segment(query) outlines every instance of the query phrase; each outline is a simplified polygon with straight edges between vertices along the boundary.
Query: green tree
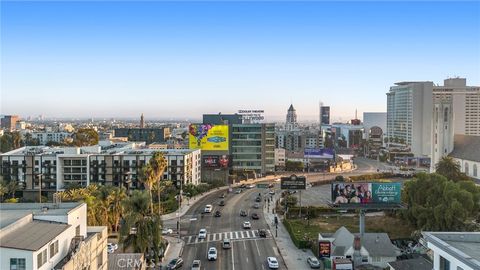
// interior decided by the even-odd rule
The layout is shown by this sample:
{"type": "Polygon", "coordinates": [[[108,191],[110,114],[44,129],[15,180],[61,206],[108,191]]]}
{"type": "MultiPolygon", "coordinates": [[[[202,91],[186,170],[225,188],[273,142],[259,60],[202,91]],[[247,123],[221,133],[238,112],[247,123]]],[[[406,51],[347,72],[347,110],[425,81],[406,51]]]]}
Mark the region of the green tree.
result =
{"type": "Polygon", "coordinates": [[[82,128],[75,132],[73,136],[73,140],[72,144],[75,146],[79,147],[84,146],[90,146],[98,144],[99,139],[99,135],[98,134],[94,129],[90,128],[82,128]]]}
{"type": "Polygon", "coordinates": [[[16,191],[20,190],[19,189],[19,182],[17,181],[9,181],[6,186],[7,194],[10,194],[10,198],[14,198],[15,196],[16,191]]]}
{"type": "Polygon", "coordinates": [[[149,161],[142,169],[141,178],[144,184],[145,188],[149,191],[151,207],[150,208],[152,214],[154,210],[153,205],[153,197],[152,193],[154,186],[157,191],[158,207],[160,213],[161,198],[160,200],[161,192],[162,188],[160,187],[161,183],[160,183],[165,170],[167,167],[167,161],[164,156],[162,152],[154,152],[151,159],[149,161]]]}
{"type": "Polygon", "coordinates": [[[161,229],[162,225],[160,216],[154,214],[152,215],[150,211],[150,196],[145,192],[135,190],[130,197],[124,203],[125,211],[124,223],[120,231],[120,242],[123,243],[123,248],[124,252],[128,248],[132,248],[134,253],[151,254],[157,263],[159,261],[160,251],[164,246],[161,235],[161,229]]]}
{"type": "Polygon", "coordinates": [[[448,231],[465,230],[468,219],[473,219],[478,213],[480,209],[480,188],[475,186],[472,182],[456,182],[448,180],[443,175],[420,173],[415,180],[408,181],[404,184],[403,197],[403,201],[408,205],[407,209],[402,212],[403,216],[413,225],[420,230],[448,231]]]}
{"type": "Polygon", "coordinates": [[[122,215],[124,211],[124,206],[123,202],[127,197],[127,195],[125,189],[116,187],[112,187],[110,192],[108,196],[107,195],[107,200],[109,203],[110,207],[109,216],[110,222],[109,222],[113,227],[113,231],[118,232],[120,222],[122,215]]]}
{"type": "Polygon", "coordinates": [[[437,173],[444,176],[445,177],[450,180],[457,181],[455,182],[460,181],[469,180],[469,178],[466,174],[462,173],[460,169],[460,165],[451,157],[447,156],[444,156],[435,166],[436,170],[436,174],[437,173]]]}
{"type": "Polygon", "coordinates": [[[7,194],[8,190],[7,185],[2,179],[0,182],[0,202],[3,202],[4,198],[4,195],[7,194]]]}
{"type": "Polygon", "coordinates": [[[298,161],[293,161],[287,160],[285,164],[285,167],[287,171],[303,171],[304,167],[304,164],[302,162],[298,161]]]}

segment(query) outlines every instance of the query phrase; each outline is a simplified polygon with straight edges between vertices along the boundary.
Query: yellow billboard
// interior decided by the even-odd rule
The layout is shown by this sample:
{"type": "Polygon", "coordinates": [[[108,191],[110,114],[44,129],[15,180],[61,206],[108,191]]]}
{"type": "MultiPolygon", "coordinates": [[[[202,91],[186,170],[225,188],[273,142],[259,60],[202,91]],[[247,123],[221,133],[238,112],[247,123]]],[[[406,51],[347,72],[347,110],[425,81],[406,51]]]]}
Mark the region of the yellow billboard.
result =
{"type": "Polygon", "coordinates": [[[192,149],[228,151],[228,141],[229,137],[228,130],[228,125],[222,125],[200,124],[191,124],[189,127],[189,148],[192,149]]]}

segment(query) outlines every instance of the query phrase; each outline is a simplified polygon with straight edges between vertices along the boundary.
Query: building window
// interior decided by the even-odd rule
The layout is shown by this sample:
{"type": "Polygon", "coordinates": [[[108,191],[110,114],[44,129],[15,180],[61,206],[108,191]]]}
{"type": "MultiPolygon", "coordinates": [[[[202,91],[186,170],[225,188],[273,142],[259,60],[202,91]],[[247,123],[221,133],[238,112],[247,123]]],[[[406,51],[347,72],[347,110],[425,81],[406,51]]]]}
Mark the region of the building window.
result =
{"type": "Polygon", "coordinates": [[[11,258],[10,261],[10,270],[25,270],[26,268],[25,263],[26,259],[24,258],[11,258]]]}
{"type": "Polygon", "coordinates": [[[474,164],[473,167],[473,176],[476,177],[477,175],[477,164],[474,164]]]}
{"type": "Polygon", "coordinates": [[[450,262],[446,259],[441,256],[440,257],[440,270],[450,270],[450,262]]]}
{"type": "Polygon", "coordinates": [[[37,254],[37,269],[41,268],[42,265],[46,263],[47,259],[47,249],[44,249],[43,251],[37,254]]]}
{"type": "Polygon", "coordinates": [[[80,236],[80,226],[79,224],[76,228],[76,236],[80,236]]]}
{"type": "Polygon", "coordinates": [[[466,161],[465,164],[465,174],[469,175],[469,165],[466,161]]]}
{"type": "Polygon", "coordinates": [[[444,113],[444,123],[448,122],[448,108],[445,108],[444,113]]]}
{"type": "Polygon", "coordinates": [[[49,253],[50,251],[50,258],[54,257],[58,252],[58,241],[57,239],[54,243],[50,244],[49,249],[50,249],[49,253]]]}

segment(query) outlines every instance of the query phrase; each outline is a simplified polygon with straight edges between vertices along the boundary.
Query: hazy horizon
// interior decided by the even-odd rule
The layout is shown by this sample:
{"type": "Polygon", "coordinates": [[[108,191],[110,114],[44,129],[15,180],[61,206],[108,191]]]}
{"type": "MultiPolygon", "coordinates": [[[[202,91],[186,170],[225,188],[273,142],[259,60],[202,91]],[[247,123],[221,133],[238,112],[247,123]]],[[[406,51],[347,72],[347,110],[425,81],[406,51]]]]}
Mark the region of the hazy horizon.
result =
{"type": "Polygon", "coordinates": [[[241,109],[264,109],[267,121],[281,121],[292,103],[301,122],[318,120],[319,101],[331,107],[332,119],[353,119],[357,108],[359,119],[365,111],[386,111],[386,91],[398,81],[431,81],[440,85],[448,77],[466,77],[468,85],[480,85],[480,2],[475,2],[185,2],[103,2],[89,1],[81,2],[1,1],[1,22],[1,109],[0,113],[35,117],[41,114],[47,117],[90,118],[134,118],[144,112],[146,119],[171,118],[199,119],[206,113],[234,113],[241,109]]]}

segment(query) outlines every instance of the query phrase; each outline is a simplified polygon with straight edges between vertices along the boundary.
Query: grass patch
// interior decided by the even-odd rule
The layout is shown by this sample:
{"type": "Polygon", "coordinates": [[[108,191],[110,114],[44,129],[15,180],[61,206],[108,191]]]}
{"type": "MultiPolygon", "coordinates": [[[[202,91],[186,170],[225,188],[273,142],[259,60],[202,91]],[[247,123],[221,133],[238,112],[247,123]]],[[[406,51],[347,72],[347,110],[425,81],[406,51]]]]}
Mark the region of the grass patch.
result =
{"type": "MultiPolygon", "coordinates": [[[[310,220],[310,224],[309,226],[305,220],[295,219],[289,219],[288,222],[291,228],[291,233],[294,234],[296,239],[317,239],[320,232],[327,233],[333,233],[342,226],[345,226],[350,232],[355,233],[359,232],[359,216],[352,217],[350,216],[331,216],[327,217],[323,216],[323,217],[314,218],[310,220]]],[[[369,217],[365,217],[366,223],[366,232],[379,233],[383,232],[388,234],[391,239],[410,238],[414,228],[412,227],[405,221],[395,217],[385,216],[381,216],[369,217]]]]}

